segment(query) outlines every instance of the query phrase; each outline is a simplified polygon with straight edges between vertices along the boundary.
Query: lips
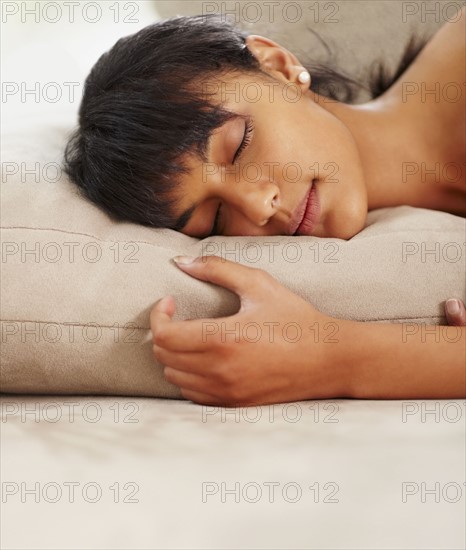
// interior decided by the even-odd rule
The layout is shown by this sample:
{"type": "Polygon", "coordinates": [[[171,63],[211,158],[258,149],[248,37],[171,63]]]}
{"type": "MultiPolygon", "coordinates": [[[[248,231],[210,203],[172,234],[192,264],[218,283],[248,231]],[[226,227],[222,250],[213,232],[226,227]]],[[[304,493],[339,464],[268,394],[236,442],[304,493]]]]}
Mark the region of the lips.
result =
{"type": "Polygon", "coordinates": [[[316,181],[314,179],[303,200],[296,210],[289,228],[289,235],[310,235],[311,230],[313,229],[317,222],[320,214],[320,204],[317,196],[316,181]]]}
{"type": "Polygon", "coordinates": [[[313,185],[309,194],[304,215],[300,224],[296,231],[296,235],[311,236],[319,220],[320,216],[320,201],[316,185],[313,185]]]}
{"type": "Polygon", "coordinates": [[[307,203],[309,198],[310,192],[314,183],[313,183],[307,192],[304,198],[296,210],[290,225],[289,228],[289,235],[295,235],[295,234],[303,219],[306,209],[307,203]]]}

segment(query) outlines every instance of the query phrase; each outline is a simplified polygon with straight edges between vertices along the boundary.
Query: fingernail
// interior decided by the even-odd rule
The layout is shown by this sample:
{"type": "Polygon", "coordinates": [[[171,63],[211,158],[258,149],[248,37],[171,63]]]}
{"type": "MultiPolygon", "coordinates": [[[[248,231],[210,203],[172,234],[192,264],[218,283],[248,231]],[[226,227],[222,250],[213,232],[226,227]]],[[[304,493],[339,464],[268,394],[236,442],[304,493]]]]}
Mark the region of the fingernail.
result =
{"type": "Polygon", "coordinates": [[[447,312],[451,315],[456,315],[460,313],[460,305],[458,300],[456,299],[450,299],[446,301],[446,306],[447,312]]]}
{"type": "Polygon", "coordinates": [[[195,257],[188,256],[184,256],[180,255],[181,256],[176,256],[171,259],[177,264],[185,265],[190,264],[195,260],[195,257]]]}

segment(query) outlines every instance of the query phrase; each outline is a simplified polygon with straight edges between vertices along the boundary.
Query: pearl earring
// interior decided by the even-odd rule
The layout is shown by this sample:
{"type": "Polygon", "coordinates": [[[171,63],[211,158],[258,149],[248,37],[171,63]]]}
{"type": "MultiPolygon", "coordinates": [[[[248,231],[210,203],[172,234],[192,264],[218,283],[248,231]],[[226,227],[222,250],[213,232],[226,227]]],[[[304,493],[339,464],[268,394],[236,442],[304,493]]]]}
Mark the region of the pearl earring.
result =
{"type": "Polygon", "coordinates": [[[310,75],[308,71],[303,71],[299,74],[298,78],[299,82],[305,84],[303,83],[308,83],[310,80],[310,75]]]}

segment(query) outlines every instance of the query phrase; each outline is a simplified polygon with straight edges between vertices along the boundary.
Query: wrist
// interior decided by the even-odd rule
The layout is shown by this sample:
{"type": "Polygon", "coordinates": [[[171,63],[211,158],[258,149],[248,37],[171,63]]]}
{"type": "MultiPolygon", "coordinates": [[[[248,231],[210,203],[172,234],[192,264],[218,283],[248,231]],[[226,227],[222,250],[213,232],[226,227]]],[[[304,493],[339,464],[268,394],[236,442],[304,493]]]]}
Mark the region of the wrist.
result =
{"type": "Polygon", "coordinates": [[[363,323],[349,320],[328,317],[323,324],[327,335],[322,341],[324,348],[324,367],[328,373],[332,381],[332,391],[335,397],[349,398],[354,397],[354,390],[353,386],[354,376],[354,371],[358,362],[357,357],[358,343],[363,323]],[[331,330],[333,335],[329,336],[331,330]]]}

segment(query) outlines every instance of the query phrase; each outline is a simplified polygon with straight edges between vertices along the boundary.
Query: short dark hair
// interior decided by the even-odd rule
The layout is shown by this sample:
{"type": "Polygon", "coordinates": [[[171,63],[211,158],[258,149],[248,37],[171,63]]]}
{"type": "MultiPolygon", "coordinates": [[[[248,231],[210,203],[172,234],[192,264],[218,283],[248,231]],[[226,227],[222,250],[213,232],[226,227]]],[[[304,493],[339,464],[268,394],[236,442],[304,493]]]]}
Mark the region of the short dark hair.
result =
{"type": "MultiPolygon", "coordinates": [[[[152,24],[132,35],[122,38],[96,62],[85,82],[79,113],[79,126],[71,135],[65,149],[64,170],[83,195],[115,218],[154,227],[181,230],[187,220],[176,221],[173,192],[179,185],[181,175],[190,173],[184,161],[192,155],[205,162],[207,142],[212,133],[230,119],[240,116],[210,102],[202,83],[237,71],[266,79],[272,78],[261,70],[260,64],[244,45],[248,33],[236,28],[225,16],[214,15],[178,16],[152,24]]],[[[357,89],[366,87],[331,65],[307,63],[306,67],[312,74],[311,89],[329,98],[349,103],[354,101],[357,89]]],[[[369,82],[369,90],[374,98],[389,88],[416,56],[426,43],[416,44],[416,38],[411,38],[396,74],[391,76],[381,62],[372,72],[369,82]]]]}

